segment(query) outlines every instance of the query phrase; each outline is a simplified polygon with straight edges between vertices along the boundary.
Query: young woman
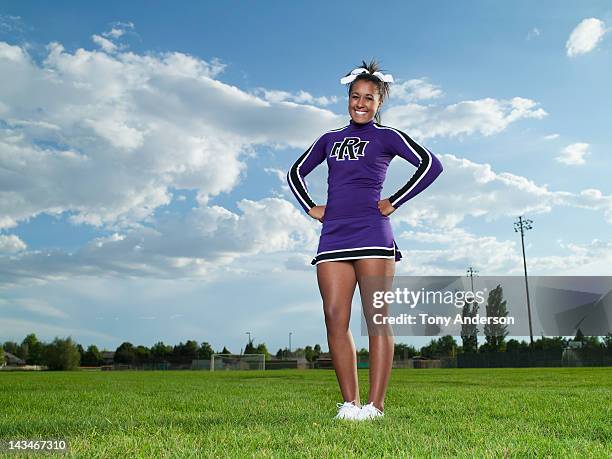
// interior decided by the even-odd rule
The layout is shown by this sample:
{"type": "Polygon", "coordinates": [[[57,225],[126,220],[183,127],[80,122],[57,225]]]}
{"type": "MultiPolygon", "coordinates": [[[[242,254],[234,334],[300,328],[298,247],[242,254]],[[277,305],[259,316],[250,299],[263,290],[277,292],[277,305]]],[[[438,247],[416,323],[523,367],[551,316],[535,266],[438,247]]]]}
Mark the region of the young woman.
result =
{"type": "Polygon", "coordinates": [[[336,418],[362,420],[383,416],[384,400],[393,360],[394,342],[392,332],[372,334],[371,308],[365,303],[371,303],[365,281],[372,277],[392,280],[396,263],[402,257],[395,242],[389,217],[397,208],[429,186],[442,171],[442,164],[431,152],[397,129],[380,124],[380,108],[388,96],[393,77],[380,72],[378,63],[373,60],[369,65],[363,60],[362,65],[340,80],[342,84],[348,84],[348,111],[351,118],[348,125],[323,133],[296,161],[287,174],[288,183],[298,202],[309,215],[323,224],[316,256],[311,263],[316,266],[319,289],[322,297],[329,348],[344,403],[339,403],[336,418]],[[369,369],[370,387],[367,405],[360,406],[355,346],[349,326],[352,298],[358,283],[369,333],[369,369]],[[380,196],[389,163],[397,154],[418,168],[403,186],[389,197],[381,201],[380,196]],[[328,198],[325,205],[316,205],[308,192],[304,177],[326,159],[328,167],[328,198]]]}

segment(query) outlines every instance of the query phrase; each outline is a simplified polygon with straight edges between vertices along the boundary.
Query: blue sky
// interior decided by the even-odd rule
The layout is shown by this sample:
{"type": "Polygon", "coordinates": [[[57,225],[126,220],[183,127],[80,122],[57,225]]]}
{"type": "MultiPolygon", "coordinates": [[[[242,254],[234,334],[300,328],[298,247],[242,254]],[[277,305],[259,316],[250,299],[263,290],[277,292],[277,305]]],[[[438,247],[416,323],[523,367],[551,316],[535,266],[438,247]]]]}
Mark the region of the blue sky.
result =
{"type": "MultiPolygon", "coordinates": [[[[484,275],[521,275],[520,242],[511,225],[521,213],[536,222],[526,238],[530,273],[544,275],[611,275],[612,194],[609,183],[612,145],[609,78],[612,67],[612,10],[607,2],[460,2],[386,2],[383,8],[370,2],[260,2],[256,7],[243,2],[184,2],[179,9],[162,2],[53,3],[8,1],[0,5],[0,340],[19,340],[32,331],[44,339],[70,335],[82,343],[114,348],[124,340],[149,345],[160,339],[170,343],[194,339],[239,352],[248,331],[275,352],[293,331],[292,345],[327,344],[314,267],[309,266],[321,227],[303,214],[284,182],[284,172],[321,132],[348,123],[345,89],[338,81],[364,59],[377,58],[396,81],[381,120],[419,139],[441,158],[446,170],[436,184],[392,215],[395,236],[404,257],[395,274],[461,274],[472,264],[484,275]]],[[[388,196],[415,168],[396,159],[390,167],[384,191],[388,196]]],[[[320,166],[306,180],[318,201],[325,201],[326,167],[320,166]]],[[[354,301],[352,327],[358,347],[367,346],[367,338],[360,336],[358,303],[354,301]]],[[[419,345],[423,339],[398,338],[419,345]]]]}

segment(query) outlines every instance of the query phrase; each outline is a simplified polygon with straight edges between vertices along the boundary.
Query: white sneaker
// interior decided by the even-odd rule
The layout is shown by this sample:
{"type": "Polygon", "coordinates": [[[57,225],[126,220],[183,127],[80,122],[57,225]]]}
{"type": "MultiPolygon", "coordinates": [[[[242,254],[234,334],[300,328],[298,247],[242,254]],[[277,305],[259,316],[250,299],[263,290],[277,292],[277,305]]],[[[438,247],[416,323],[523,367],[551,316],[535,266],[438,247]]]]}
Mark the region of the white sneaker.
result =
{"type": "Polygon", "coordinates": [[[372,419],[381,418],[384,416],[384,413],[374,406],[372,402],[368,404],[363,406],[362,407],[357,416],[357,420],[368,420],[372,419]]]}
{"type": "Polygon", "coordinates": [[[334,419],[341,419],[356,420],[360,412],[360,408],[353,401],[351,402],[337,403],[338,412],[334,419]]]}

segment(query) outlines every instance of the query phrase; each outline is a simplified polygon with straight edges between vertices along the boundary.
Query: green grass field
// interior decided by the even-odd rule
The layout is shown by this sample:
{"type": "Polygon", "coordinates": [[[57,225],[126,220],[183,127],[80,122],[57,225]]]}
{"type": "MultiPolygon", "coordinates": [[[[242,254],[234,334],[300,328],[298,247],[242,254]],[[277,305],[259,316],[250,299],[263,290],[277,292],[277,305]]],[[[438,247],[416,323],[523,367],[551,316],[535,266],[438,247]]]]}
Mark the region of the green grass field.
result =
{"type": "MultiPolygon", "coordinates": [[[[296,370],[224,372],[83,372],[0,373],[0,439],[64,438],[69,441],[72,455],[82,457],[220,457],[348,456],[403,457],[441,456],[480,457],[612,457],[612,368],[562,368],[504,369],[393,370],[383,420],[359,423],[333,420],[339,393],[333,371],[323,370],[300,371],[296,370]]],[[[367,370],[360,370],[361,394],[367,396],[367,370]]]]}

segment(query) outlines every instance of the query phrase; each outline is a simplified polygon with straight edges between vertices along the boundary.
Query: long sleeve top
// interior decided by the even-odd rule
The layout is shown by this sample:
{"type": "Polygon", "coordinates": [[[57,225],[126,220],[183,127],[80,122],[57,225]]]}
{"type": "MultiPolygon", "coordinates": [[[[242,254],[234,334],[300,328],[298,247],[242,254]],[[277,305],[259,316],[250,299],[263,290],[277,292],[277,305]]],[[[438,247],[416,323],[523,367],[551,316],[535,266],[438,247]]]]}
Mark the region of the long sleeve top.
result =
{"type": "Polygon", "coordinates": [[[436,156],[400,130],[371,121],[363,124],[356,123],[351,119],[347,126],[324,133],[297,159],[288,172],[287,179],[289,186],[302,208],[307,212],[316,205],[308,191],[305,178],[316,166],[327,160],[328,170],[328,197],[325,210],[324,220],[364,216],[381,216],[377,203],[378,203],[389,163],[397,155],[414,165],[417,169],[404,185],[388,198],[392,206],[396,209],[429,186],[444,169],[436,156]]]}

